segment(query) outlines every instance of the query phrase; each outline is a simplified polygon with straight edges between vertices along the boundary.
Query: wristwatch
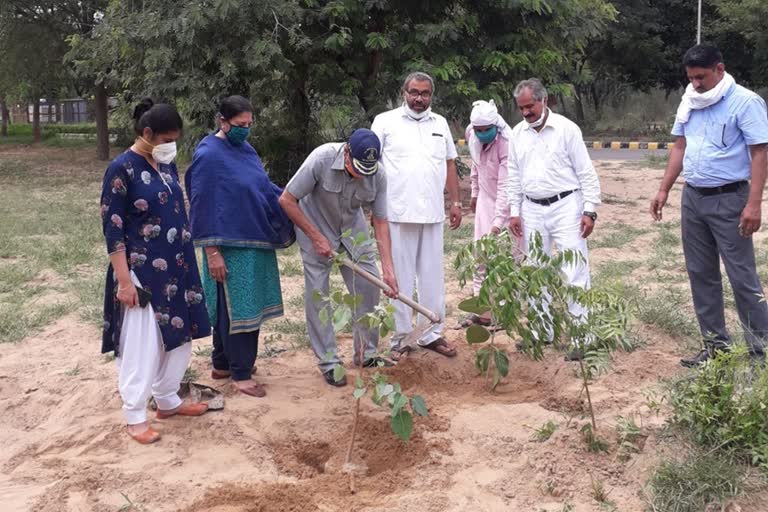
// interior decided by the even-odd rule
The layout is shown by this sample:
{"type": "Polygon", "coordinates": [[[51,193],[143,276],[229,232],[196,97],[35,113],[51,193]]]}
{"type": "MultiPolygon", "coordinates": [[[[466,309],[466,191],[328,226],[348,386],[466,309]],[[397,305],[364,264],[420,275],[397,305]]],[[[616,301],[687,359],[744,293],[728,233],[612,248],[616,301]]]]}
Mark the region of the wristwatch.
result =
{"type": "Polygon", "coordinates": [[[597,213],[595,212],[584,211],[582,214],[584,216],[590,217],[594,223],[595,220],[596,222],[597,217],[597,213]]]}

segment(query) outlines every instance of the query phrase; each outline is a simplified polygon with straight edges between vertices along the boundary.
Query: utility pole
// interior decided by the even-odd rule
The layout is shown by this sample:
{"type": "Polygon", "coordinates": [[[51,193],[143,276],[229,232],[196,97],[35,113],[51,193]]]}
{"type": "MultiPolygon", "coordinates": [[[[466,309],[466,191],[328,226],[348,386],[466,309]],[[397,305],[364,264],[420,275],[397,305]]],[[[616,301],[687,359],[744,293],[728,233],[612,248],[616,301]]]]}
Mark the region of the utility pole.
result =
{"type": "Polygon", "coordinates": [[[698,0],[698,13],[697,34],[697,44],[701,44],[701,36],[702,14],[702,0],[698,0]]]}

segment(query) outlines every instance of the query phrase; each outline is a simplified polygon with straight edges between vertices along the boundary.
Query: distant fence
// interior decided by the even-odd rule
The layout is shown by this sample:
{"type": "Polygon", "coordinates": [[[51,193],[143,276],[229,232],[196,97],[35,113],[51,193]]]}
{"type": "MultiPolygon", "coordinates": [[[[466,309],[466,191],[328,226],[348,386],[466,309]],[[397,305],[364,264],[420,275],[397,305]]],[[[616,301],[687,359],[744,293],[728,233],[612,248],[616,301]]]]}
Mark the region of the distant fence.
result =
{"type": "MultiPolygon", "coordinates": [[[[674,142],[658,142],[636,141],[594,141],[584,140],[584,144],[591,149],[626,149],[661,150],[670,149],[674,144],[674,142]]],[[[456,142],[458,146],[465,146],[467,142],[463,139],[458,139],[456,142]]]]}
{"type": "MultiPolygon", "coordinates": [[[[95,110],[93,101],[85,98],[72,98],[49,102],[41,99],[40,108],[40,122],[43,124],[72,124],[89,123],[95,121],[95,110]]],[[[17,104],[10,107],[10,121],[13,123],[32,123],[34,108],[32,104],[17,104]]],[[[109,98],[109,108],[113,108],[117,103],[116,98],[109,98]]]]}

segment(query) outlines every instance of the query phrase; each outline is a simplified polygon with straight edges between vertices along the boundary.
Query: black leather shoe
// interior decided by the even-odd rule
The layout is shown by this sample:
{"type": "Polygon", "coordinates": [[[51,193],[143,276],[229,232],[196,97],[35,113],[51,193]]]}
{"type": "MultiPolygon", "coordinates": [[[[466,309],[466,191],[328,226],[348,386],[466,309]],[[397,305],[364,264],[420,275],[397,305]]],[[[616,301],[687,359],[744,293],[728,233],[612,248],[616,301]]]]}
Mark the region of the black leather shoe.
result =
{"type": "Polygon", "coordinates": [[[340,380],[336,381],[334,378],[334,373],[333,369],[323,372],[323,376],[325,380],[329,385],[337,387],[343,387],[347,385],[347,380],[345,375],[340,380]]]}
{"type": "Polygon", "coordinates": [[[709,349],[705,348],[693,356],[682,360],[681,359],[680,363],[683,367],[692,368],[697,366],[703,363],[711,358],[712,356],[709,349]]]}
{"type": "Polygon", "coordinates": [[[384,358],[379,356],[368,358],[363,361],[363,368],[384,367],[390,367],[394,366],[394,363],[384,358]]]}

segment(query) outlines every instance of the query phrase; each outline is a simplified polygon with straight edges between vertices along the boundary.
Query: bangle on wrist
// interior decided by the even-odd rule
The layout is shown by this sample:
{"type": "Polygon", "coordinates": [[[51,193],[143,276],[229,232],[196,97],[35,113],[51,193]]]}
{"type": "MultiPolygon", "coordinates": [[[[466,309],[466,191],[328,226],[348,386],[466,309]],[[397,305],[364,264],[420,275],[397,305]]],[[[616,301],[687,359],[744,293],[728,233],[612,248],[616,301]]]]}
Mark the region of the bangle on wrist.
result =
{"type": "Polygon", "coordinates": [[[462,206],[462,202],[460,201],[454,201],[453,203],[452,201],[452,206],[461,208],[462,206]]]}
{"type": "Polygon", "coordinates": [[[219,254],[219,251],[215,251],[209,254],[208,253],[208,257],[211,257],[219,254]]]}
{"type": "Polygon", "coordinates": [[[129,289],[131,285],[130,284],[124,287],[121,287],[118,283],[118,291],[123,291],[129,289]]]}

